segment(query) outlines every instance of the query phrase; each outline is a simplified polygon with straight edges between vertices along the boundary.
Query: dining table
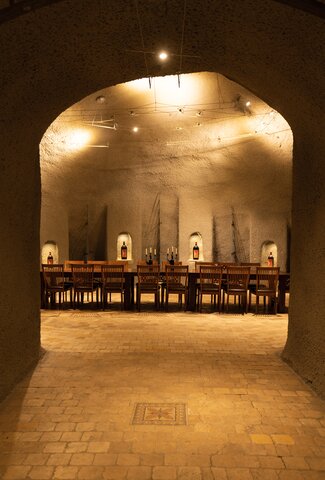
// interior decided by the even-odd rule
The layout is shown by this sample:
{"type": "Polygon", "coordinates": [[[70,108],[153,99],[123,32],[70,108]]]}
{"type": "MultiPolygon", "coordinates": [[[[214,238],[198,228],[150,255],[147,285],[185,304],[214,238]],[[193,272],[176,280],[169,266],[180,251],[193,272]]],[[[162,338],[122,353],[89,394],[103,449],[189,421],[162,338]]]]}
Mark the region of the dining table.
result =
{"type": "MultiPolygon", "coordinates": [[[[135,296],[134,292],[137,275],[137,271],[134,269],[130,269],[124,272],[125,283],[124,300],[124,310],[131,311],[135,309],[135,296]]],[[[289,289],[290,277],[290,272],[280,272],[279,276],[278,293],[278,313],[286,313],[285,296],[289,289]]],[[[189,271],[188,276],[188,296],[187,311],[196,311],[197,307],[196,300],[197,286],[200,274],[195,271],[189,271]]],[[[40,272],[41,290],[41,308],[46,308],[45,293],[45,287],[42,272],[40,272]]],[[[100,281],[101,277],[101,270],[100,266],[94,267],[94,276],[95,280],[100,281]]],[[[64,268],[64,275],[68,281],[72,281],[72,272],[71,268],[64,268]]],[[[252,281],[256,280],[256,272],[252,269],[249,280],[252,281]]],[[[164,280],[164,271],[161,271],[161,279],[164,280]]],[[[226,271],[223,275],[223,280],[226,280],[226,271]]]]}

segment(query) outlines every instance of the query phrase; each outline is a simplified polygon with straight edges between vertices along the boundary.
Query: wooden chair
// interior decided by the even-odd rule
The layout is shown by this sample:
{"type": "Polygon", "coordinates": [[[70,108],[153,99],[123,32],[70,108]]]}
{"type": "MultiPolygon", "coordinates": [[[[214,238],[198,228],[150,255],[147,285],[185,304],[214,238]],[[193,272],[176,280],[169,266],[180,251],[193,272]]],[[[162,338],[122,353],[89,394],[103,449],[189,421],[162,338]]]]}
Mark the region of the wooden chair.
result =
{"type": "Polygon", "coordinates": [[[165,307],[166,311],[168,310],[169,298],[170,294],[174,294],[178,295],[178,302],[181,307],[182,305],[182,300],[184,295],[184,304],[186,309],[188,301],[188,265],[166,265],[166,294],[165,307]]]}
{"type": "Polygon", "coordinates": [[[221,307],[222,277],[223,271],[222,267],[218,267],[214,265],[201,265],[199,271],[200,275],[199,280],[199,311],[202,312],[203,296],[208,294],[211,298],[211,305],[213,299],[213,305],[216,309],[216,297],[218,297],[218,310],[220,314],[221,307]]]}
{"type": "Polygon", "coordinates": [[[100,284],[94,280],[94,265],[84,264],[72,264],[71,267],[72,271],[73,289],[73,306],[79,305],[84,302],[84,293],[91,294],[91,301],[93,304],[94,298],[94,293],[96,293],[96,302],[98,307],[99,292],[100,284]]]}
{"type": "Polygon", "coordinates": [[[58,294],[59,300],[59,305],[61,308],[62,302],[62,297],[64,301],[64,299],[66,292],[70,291],[70,302],[72,307],[72,296],[71,292],[72,288],[72,282],[65,282],[64,271],[64,264],[42,264],[42,271],[44,284],[45,302],[44,302],[46,306],[50,301],[50,305],[51,304],[55,303],[56,294],[58,294]]]}
{"type": "Polygon", "coordinates": [[[223,303],[224,305],[225,294],[227,298],[227,305],[226,309],[228,313],[229,305],[229,297],[234,296],[235,300],[238,296],[240,300],[239,304],[240,303],[243,307],[243,313],[247,313],[248,306],[247,297],[248,285],[250,273],[250,267],[238,266],[228,266],[226,270],[226,276],[227,274],[226,282],[223,288],[224,290],[223,303]]]}
{"type": "Polygon", "coordinates": [[[213,266],[217,265],[213,262],[206,262],[202,261],[198,261],[196,262],[195,263],[195,272],[200,272],[200,267],[203,266],[213,266]]]}
{"type": "MultiPolygon", "coordinates": [[[[169,261],[162,261],[161,268],[161,275],[162,273],[160,284],[161,282],[161,303],[162,307],[164,305],[164,301],[166,288],[166,265],[170,265],[169,261]]],[[[174,260],[174,265],[182,265],[182,261],[178,261],[174,260]]]]}
{"type": "Polygon", "coordinates": [[[274,314],[278,313],[277,312],[277,293],[280,267],[256,267],[256,285],[251,285],[249,293],[249,308],[251,305],[251,295],[256,295],[256,313],[258,313],[259,303],[259,297],[263,297],[264,311],[266,310],[266,299],[268,296],[269,302],[267,303],[273,303],[274,309],[274,314]]]}
{"type": "Polygon", "coordinates": [[[160,293],[160,265],[137,265],[137,275],[138,281],[136,287],[136,296],[137,310],[140,311],[141,305],[141,294],[153,294],[155,299],[155,306],[158,311],[160,303],[159,301],[160,293]]]}
{"type": "Polygon", "coordinates": [[[107,303],[107,297],[109,294],[109,299],[111,303],[111,293],[120,293],[121,297],[121,310],[124,306],[124,271],[125,269],[124,264],[110,264],[108,265],[101,265],[101,278],[102,282],[101,287],[101,295],[102,305],[103,311],[107,303]]]}

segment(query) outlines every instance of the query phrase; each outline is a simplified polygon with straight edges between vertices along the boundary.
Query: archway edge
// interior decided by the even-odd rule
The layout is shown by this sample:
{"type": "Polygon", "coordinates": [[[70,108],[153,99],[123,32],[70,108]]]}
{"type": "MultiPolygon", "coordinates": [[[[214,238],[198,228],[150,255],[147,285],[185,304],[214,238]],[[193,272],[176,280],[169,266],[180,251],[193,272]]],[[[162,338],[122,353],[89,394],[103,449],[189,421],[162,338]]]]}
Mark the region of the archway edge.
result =
{"type": "MultiPolygon", "coordinates": [[[[0,74],[2,93],[0,100],[1,121],[6,128],[6,136],[1,143],[1,157],[3,164],[1,210],[2,229],[0,236],[2,270],[1,281],[5,289],[1,306],[2,331],[0,363],[6,370],[0,396],[4,395],[38,357],[39,337],[38,289],[39,285],[39,244],[36,233],[39,229],[40,183],[37,156],[38,143],[49,124],[65,109],[80,99],[105,87],[145,76],[175,74],[179,69],[179,57],[175,55],[171,63],[162,69],[148,53],[149,71],[145,65],[134,2],[111,1],[91,0],[80,2],[65,0],[2,25],[0,35],[3,69],[0,74]],[[23,276],[27,285],[20,294],[22,308],[17,305],[15,279],[19,273],[19,262],[24,265],[23,276]]],[[[292,303],[286,359],[320,391],[324,391],[324,371],[319,371],[318,353],[321,349],[320,321],[324,310],[323,297],[313,294],[311,311],[297,299],[303,295],[304,278],[307,274],[310,290],[320,280],[312,274],[314,265],[324,264],[322,245],[323,232],[316,221],[324,210],[324,195],[320,186],[325,183],[322,162],[325,150],[321,132],[324,76],[323,60],[325,43],[323,20],[294,9],[288,17],[288,7],[272,0],[239,2],[235,0],[207,2],[204,9],[195,0],[187,0],[183,52],[190,56],[183,58],[182,72],[212,71],[221,73],[252,91],[282,114],[292,127],[295,136],[294,161],[293,222],[292,303]],[[298,252],[298,246],[307,239],[311,249],[307,252],[298,252]],[[309,329],[305,329],[306,316],[309,320],[309,329]]],[[[177,0],[138,3],[145,44],[151,52],[163,46],[173,53],[180,51],[182,31],[183,4],[177,0]]]]}

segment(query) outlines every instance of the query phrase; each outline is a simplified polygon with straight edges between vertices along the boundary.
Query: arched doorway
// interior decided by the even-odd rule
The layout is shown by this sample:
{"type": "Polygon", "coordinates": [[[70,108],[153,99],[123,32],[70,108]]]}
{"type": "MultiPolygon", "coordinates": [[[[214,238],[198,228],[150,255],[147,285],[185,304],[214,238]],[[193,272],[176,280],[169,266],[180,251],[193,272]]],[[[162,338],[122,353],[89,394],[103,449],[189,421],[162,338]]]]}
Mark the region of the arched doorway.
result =
{"type": "MultiPolygon", "coordinates": [[[[1,396],[5,394],[38,357],[39,347],[38,291],[40,183],[39,179],[38,146],[44,131],[57,115],[79,99],[107,86],[150,75],[178,73],[180,68],[181,27],[184,16],[183,5],[175,1],[166,10],[166,2],[156,0],[155,7],[145,1],[138,6],[146,45],[141,44],[137,22],[133,2],[121,8],[121,2],[115,0],[105,11],[101,1],[83,2],[81,6],[67,0],[37,11],[26,15],[2,26],[0,32],[3,62],[6,67],[1,74],[2,85],[1,110],[6,127],[6,136],[2,143],[3,174],[2,214],[1,251],[4,280],[4,291],[1,312],[3,320],[2,355],[1,364],[5,366],[1,396]],[[20,265],[24,266],[27,287],[21,297],[21,306],[15,305],[15,279],[20,265]],[[162,66],[151,53],[163,45],[175,53],[170,64],[162,66]]],[[[212,2],[203,10],[197,2],[188,1],[183,43],[182,73],[206,70],[219,72],[247,87],[273,106],[289,121],[294,133],[294,172],[292,243],[292,292],[290,310],[289,336],[285,354],[294,367],[320,390],[324,388],[323,377],[318,360],[322,347],[322,330],[320,314],[324,309],[324,300],[317,295],[315,286],[321,277],[324,258],[322,251],[324,229],[321,220],[324,210],[323,184],[325,171],[321,167],[325,152],[322,125],[321,89],[323,84],[322,60],[323,56],[324,32],[321,20],[308,14],[285,15],[283,9],[288,7],[272,0],[254,6],[230,0],[226,2],[212,2]],[[311,286],[308,307],[303,294],[306,282],[311,286]],[[304,328],[307,317],[309,329],[304,328]]]]}

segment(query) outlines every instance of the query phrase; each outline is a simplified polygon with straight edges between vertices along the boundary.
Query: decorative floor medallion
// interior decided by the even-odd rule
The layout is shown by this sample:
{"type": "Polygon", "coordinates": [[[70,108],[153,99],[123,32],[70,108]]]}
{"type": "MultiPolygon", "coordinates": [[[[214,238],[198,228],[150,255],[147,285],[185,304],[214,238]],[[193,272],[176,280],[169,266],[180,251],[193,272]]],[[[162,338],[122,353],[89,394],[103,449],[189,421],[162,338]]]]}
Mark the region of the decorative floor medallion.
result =
{"type": "Polygon", "coordinates": [[[136,403],[133,417],[132,424],[143,425],[186,425],[187,423],[186,404],[166,403],[136,403]]]}

